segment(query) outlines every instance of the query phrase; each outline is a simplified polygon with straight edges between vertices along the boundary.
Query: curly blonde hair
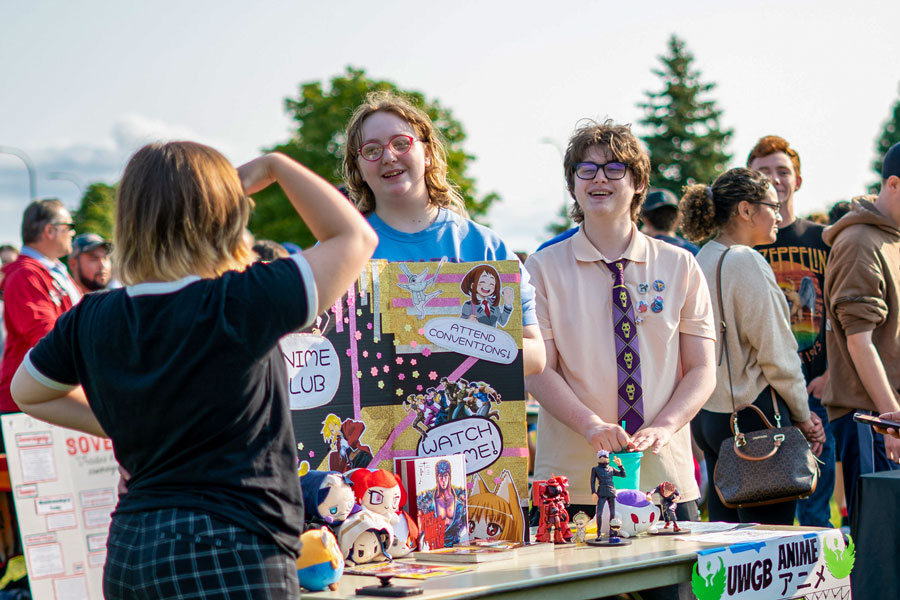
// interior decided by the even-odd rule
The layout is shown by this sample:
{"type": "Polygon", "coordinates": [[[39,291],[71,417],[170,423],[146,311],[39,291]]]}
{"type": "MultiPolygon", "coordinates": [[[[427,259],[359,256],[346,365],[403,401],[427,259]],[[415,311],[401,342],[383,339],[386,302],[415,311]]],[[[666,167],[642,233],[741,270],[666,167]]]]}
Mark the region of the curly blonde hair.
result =
{"type": "Polygon", "coordinates": [[[357,107],[347,125],[344,157],[342,163],[342,174],[351,200],[364,215],[375,210],[376,199],[372,190],[364,180],[358,162],[358,151],[363,143],[362,130],[365,119],[377,112],[387,112],[395,115],[409,123],[425,146],[431,159],[425,170],[424,177],[430,203],[439,207],[451,209],[467,219],[468,214],[462,197],[456,187],[447,180],[448,165],[444,139],[428,115],[408,98],[386,91],[377,91],[368,93],[365,101],[357,107]]]}

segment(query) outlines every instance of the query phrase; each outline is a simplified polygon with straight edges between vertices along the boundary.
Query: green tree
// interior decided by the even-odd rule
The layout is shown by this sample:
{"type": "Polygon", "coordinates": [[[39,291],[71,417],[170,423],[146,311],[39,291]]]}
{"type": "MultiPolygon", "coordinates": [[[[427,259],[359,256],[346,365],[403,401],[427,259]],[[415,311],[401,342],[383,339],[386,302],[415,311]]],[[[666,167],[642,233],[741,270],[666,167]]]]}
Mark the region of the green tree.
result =
{"type": "MultiPolygon", "coordinates": [[[[449,109],[442,106],[436,100],[428,101],[421,92],[402,90],[389,81],[369,79],[362,69],[347,67],[346,72],[333,78],[327,85],[317,81],[300,84],[298,97],[285,99],[285,109],[297,126],[292,140],[265,150],[282,152],[300,162],[335,184],[340,184],[345,128],[352,113],[370,91],[395,91],[406,95],[426,111],[447,141],[449,177],[459,188],[472,218],[485,215],[491,204],[500,198],[496,193],[489,193],[478,200],[475,190],[475,182],[467,173],[468,166],[475,157],[464,152],[463,145],[466,135],[460,122],[455,119],[449,109]]],[[[297,243],[304,247],[314,244],[314,238],[293,210],[279,187],[272,186],[255,196],[256,207],[249,226],[257,237],[297,243]]]]}
{"type": "Polygon", "coordinates": [[[101,183],[92,183],[88,187],[83,196],[79,207],[73,215],[73,219],[77,233],[96,233],[108,240],[112,239],[115,214],[115,201],[116,187],[101,183]]]}
{"type": "Polygon", "coordinates": [[[551,235],[556,236],[570,229],[574,226],[574,223],[569,216],[569,204],[564,204],[559,209],[557,213],[557,220],[547,225],[546,229],[551,235]]]}
{"type": "Polygon", "coordinates": [[[731,157],[724,148],[733,133],[733,129],[722,129],[719,122],[722,112],[713,100],[707,98],[708,93],[715,88],[715,83],[701,83],[699,71],[693,67],[694,58],[681,39],[673,34],[668,43],[668,55],[659,57],[663,68],[652,70],[663,81],[663,90],[658,92],[646,91],[647,101],[637,105],[646,113],[639,123],[647,128],[648,134],[641,137],[648,146],[653,167],[650,179],[651,186],[670,190],[680,197],[683,186],[695,183],[709,183],[724,170],[731,157]]]}
{"type": "Polygon", "coordinates": [[[883,163],[883,158],[886,153],[892,146],[900,141],[900,99],[898,99],[892,108],[890,117],[886,120],[879,138],[876,143],[875,156],[872,166],[877,175],[877,181],[869,186],[870,192],[875,194],[879,193],[881,185],[881,174],[883,163]]]}

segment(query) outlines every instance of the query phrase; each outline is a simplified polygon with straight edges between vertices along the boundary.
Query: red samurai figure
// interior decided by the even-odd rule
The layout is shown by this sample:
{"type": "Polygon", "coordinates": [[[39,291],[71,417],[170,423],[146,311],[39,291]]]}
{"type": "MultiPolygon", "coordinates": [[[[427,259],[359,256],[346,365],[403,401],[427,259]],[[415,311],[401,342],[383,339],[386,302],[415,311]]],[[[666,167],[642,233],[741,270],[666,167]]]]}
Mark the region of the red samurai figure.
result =
{"type": "Polygon", "coordinates": [[[568,485],[568,477],[551,475],[547,481],[535,481],[533,485],[534,503],[539,507],[540,515],[539,528],[535,538],[539,542],[553,542],[559,544],[570,542],[572,535],[568,525],[569,516],[567,510],[569,502],[568,485]]]}

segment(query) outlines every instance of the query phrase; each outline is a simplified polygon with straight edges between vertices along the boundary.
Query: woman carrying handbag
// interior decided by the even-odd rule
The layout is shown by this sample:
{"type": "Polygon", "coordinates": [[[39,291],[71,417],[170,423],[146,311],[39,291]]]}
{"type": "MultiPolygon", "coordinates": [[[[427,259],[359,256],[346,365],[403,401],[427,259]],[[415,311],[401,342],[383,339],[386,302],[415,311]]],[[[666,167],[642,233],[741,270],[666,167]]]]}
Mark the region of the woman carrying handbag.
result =
{"type": "MultiPolygon", "coordinates": [[[[780,220],[777,194],[764,174],[738,167],[723,173],[711,186],[695,185],[687,187],[681,202],[683,217],[682,230],[689,239],[696,242],[711,239],[699,252],[697,259],[705,275],[712,296],[716,322],[721,324],[718,346],[717,384],[713,394],[691,423],[692,435],[705,456],[709,482],[717,482],[715,471],[722,449],[731,451],[732,439],[738,454],[746,439],[739,434],[795,425],[810,444],[813,453],[817,455],[825,438],[821,420],[808,409],[808,397],[794,338],[790,329],[787,302],[764,258],[751,247],[774,242],[780,220]],[[735,433],[732,413],[740,415],[735,433]]],[[[727,507],[718,491],[709,495],[709,520],[793,525],[797,498],[733,508],[727,507]]],[[[758,473],[766,473],[762,461],[752,461],[758,473]]],[[[771,454],[777,454],[783,436],[777,441],[771,454]]],[[[781,459],[788,454],[785,444],[781,459]]]]}

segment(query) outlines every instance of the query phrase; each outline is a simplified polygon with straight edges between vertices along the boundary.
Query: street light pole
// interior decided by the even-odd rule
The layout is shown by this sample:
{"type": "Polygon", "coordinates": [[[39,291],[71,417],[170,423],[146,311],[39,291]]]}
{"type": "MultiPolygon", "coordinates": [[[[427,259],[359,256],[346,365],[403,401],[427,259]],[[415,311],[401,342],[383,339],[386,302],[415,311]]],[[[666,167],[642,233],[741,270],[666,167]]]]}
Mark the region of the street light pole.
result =
{"type": "Polygon", "coordinates": [[[24,163],[28,172],[29,180],[30,201],[37,199],[36,182],[36,175],[34,165],[29,156],[23,151],[17,148],[8,146],[0,146],[0,154],[8,154],[16,156],[21,159],[24,163]]]}
{"type": "Polygon", "coordinates": [[[81,196],[84,196],[84,183],[81,178],[71,173],[65,172],[50,172],[47,177],[51,180],[64,180],[74,184],[78,189],[81,196]]]}

